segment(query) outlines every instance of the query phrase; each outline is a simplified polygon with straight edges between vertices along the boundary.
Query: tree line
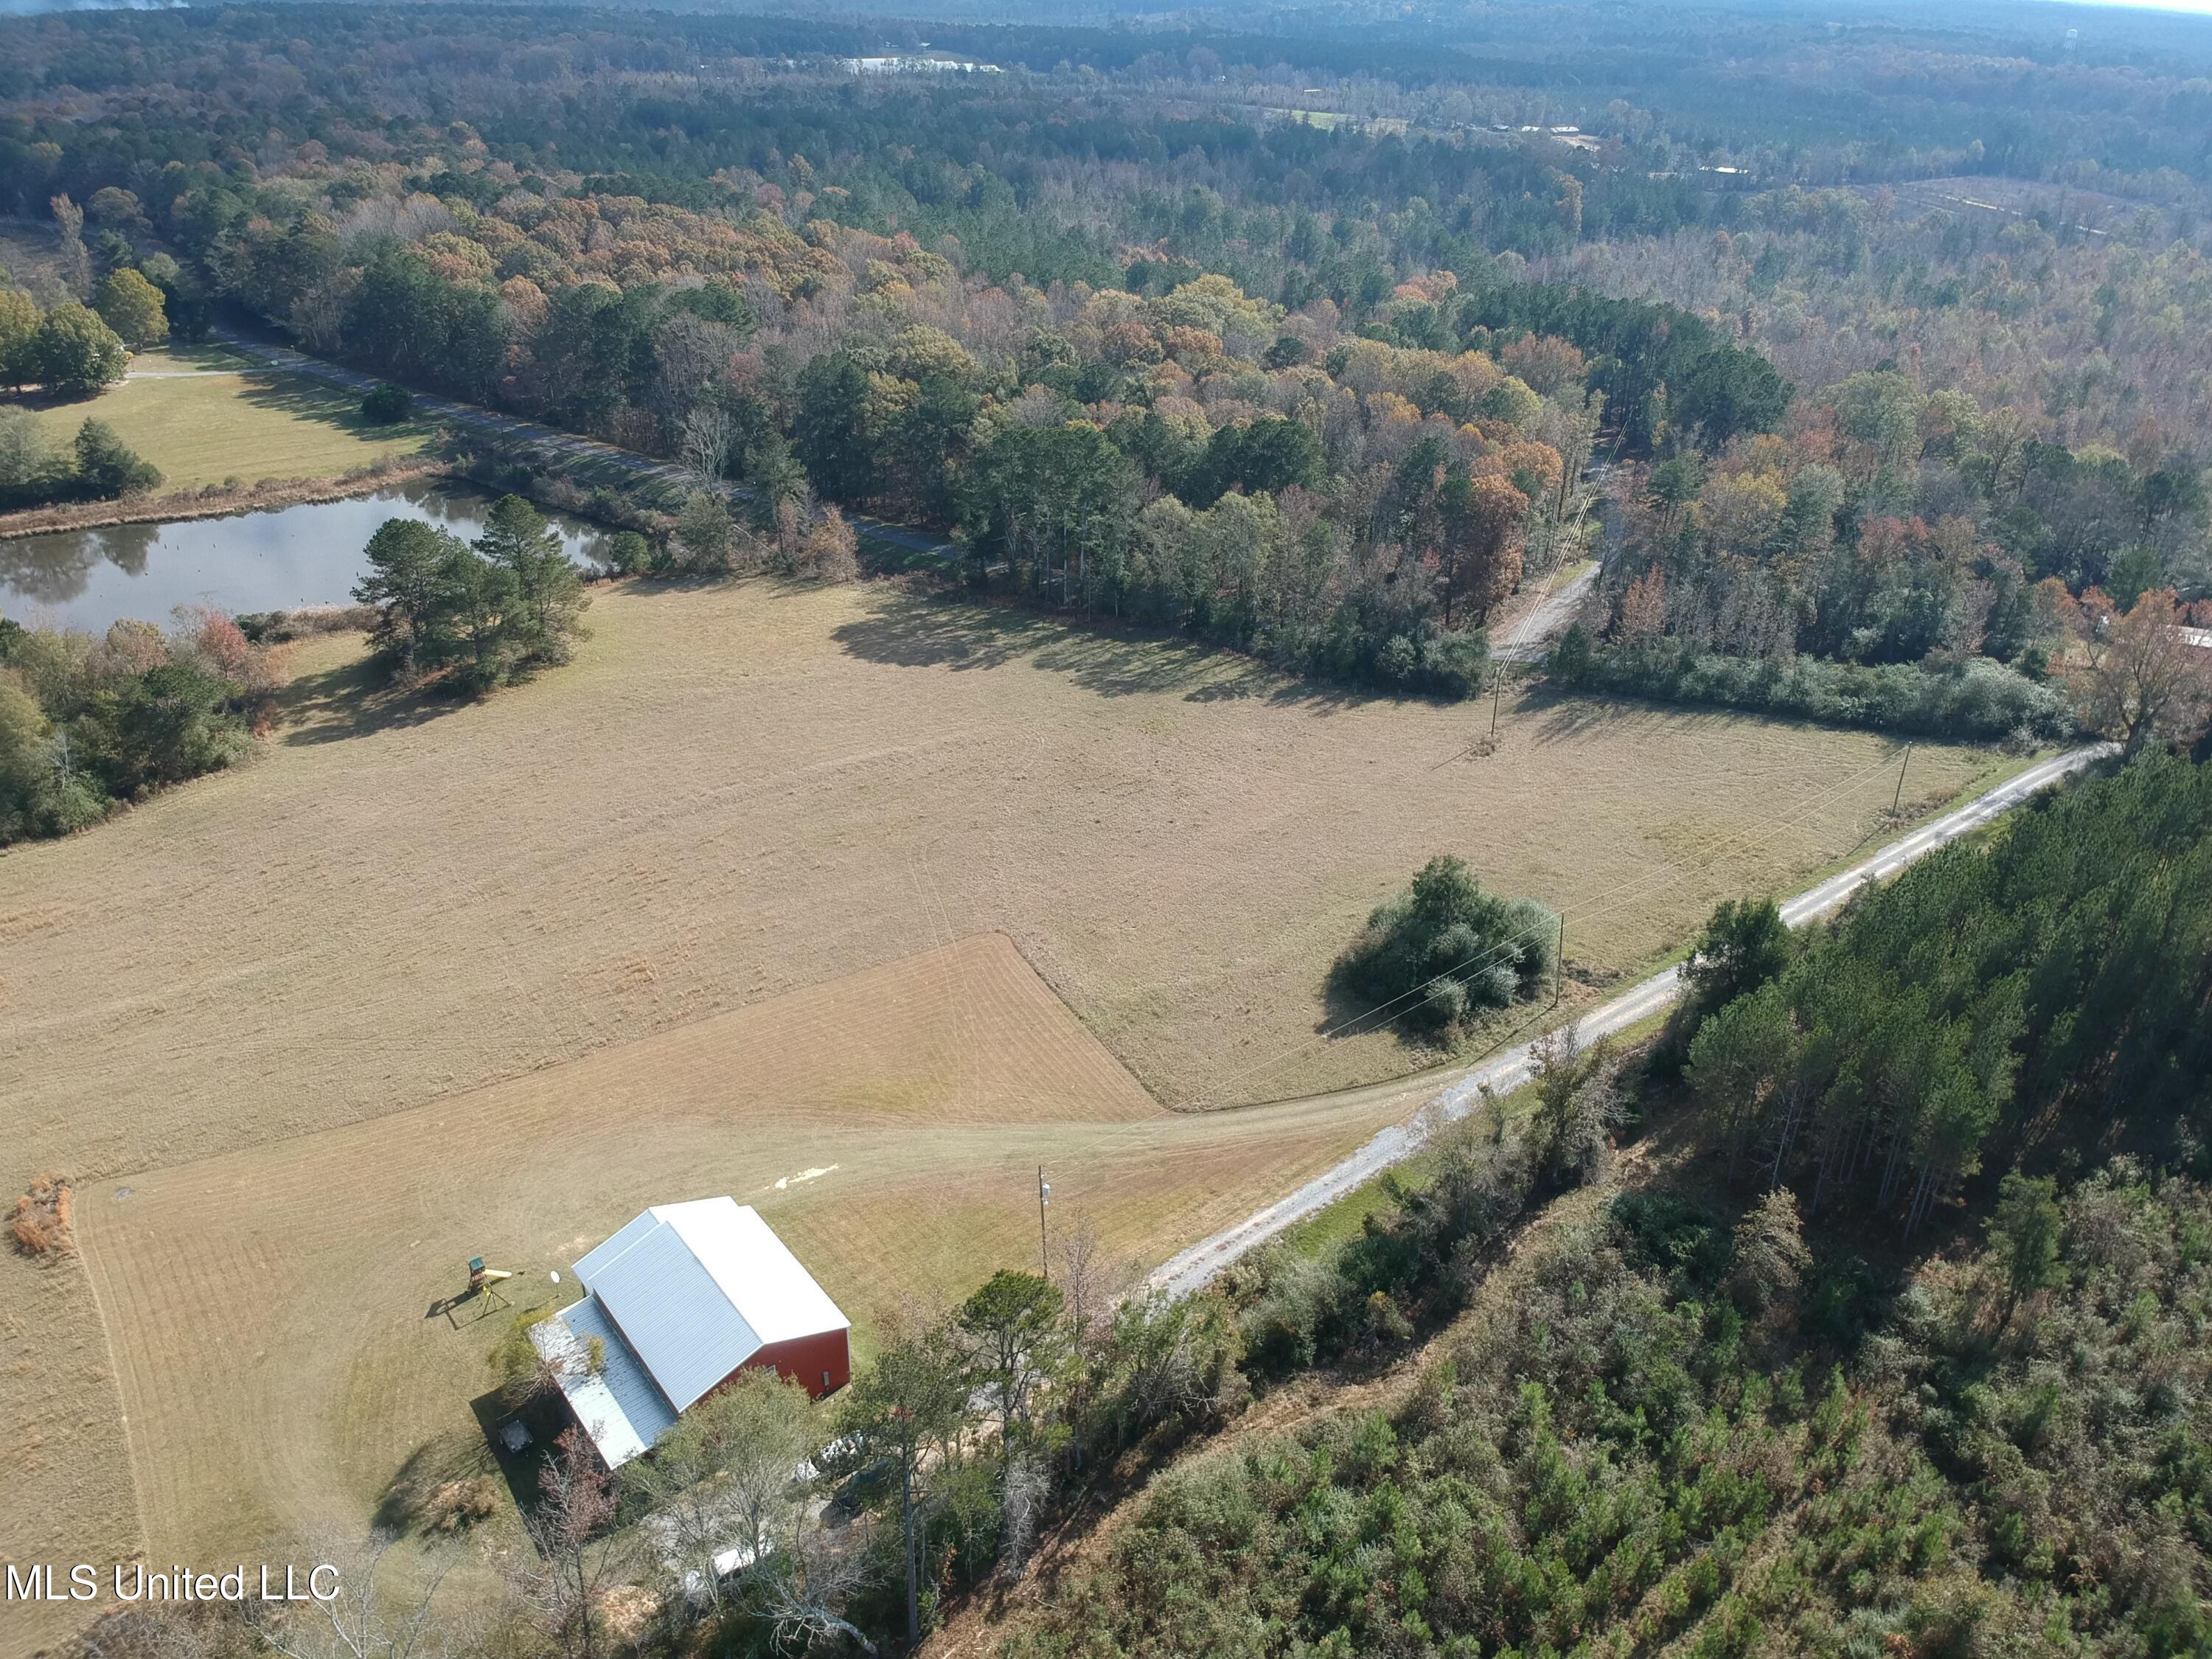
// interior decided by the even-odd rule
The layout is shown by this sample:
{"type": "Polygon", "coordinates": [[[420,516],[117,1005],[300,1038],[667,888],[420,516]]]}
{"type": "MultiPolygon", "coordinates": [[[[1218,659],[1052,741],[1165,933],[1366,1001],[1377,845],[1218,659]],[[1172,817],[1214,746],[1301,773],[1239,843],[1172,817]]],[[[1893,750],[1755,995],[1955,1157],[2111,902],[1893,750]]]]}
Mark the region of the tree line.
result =
{"type": "MultiPolygon", "coordinates": [[[[2137,663],[2185,597],[2208,594],[2212,497],[2193,459],[2153,445],[2130,459],[2098,447],[2075,452],[2035,437],[2007,410],[1986,410],[1960,391],[1928,391],[1901,370],[1850,375],[1798,407],[1792,434],[1739,439],[1712,455],[1686,447],[1620,472],[1614,497],[1618,537],[1607,549],[1588,626],[1562,645],[1553,670],[1570,684],[1954,736],[2063,736],[2075,721],[2133,743],[2145,719],[2114,690],[2113,665],[2137,663]]],[[[2191,691],[2190,654],[2166,651],[2150,723],[2182,728],[2212,685],[2191,691]]]]}
{"type": "Polygon", "coordinates": [[[1838,921],[1790,945],[1768,913],[1718,917],[1692,957],[1692,994],[1682,1018],[1686,1082],[1711,1115],[1731,1167],[1801,1192],[1813,1214],[1839,1205],[1872,1208],[1911,1234],[1986,1164],[2004,1164],[2055,1140],[2085,1145],[2112,1132],[2169,1146],[2212,1106],[2212,772],[2171,757],[2148,755],[2115,775],[2057,793],[2012,814],[1990,845],[1955,843],[1856,897],[1838,921]]]}
{"type": "Polygon", "coordinates": [[[271,708],[277,678],[264,649],[248,641],[233,620],[212,611],[181,609],[169,631],[143,622],[118,622],[102,637],[31,628],[0,617],[0,842],[68,834],[93,824],[124,804],[234,763],[250,749],[252,731],[271,708]]]}
{"type": "MultiPolygon", "coordinates": [[[[64,297],[43,311],[32,294],[14,285],[4,269],[0,269],[0,383],[17,392],[32,384],[58,398],[88,397],[124,375],[129,352],[163,343],[171,333],[162,292],[136,264],[115,263],[88,291],[92,304],[64,297]]],[[[64,196],[51,204],[66,249],[73,243],[80,258],[84,251],[70,226],[82,222],[82,214],[64,196]]],[[[137,257],[126,251],[117,258],[137,257]]]]}
{"type": "MultiPolygon", "coordinates": [[[[1030,93],[924,97],[893,88],[878,101],[714,93],[700,108],[656,104],[632,88],[592,94],[591,133],[646,118],[678,137],[657,161],[578,147],[556,99],[486,112],[482,142],[416,133],[401,163],[372,162],[352,129],[310,100],[312,142],[258,174],[215,165],[200,135],[57,129],[41,178],[88,192],[101,230],[154,269],[157,241],[185,257],[163,299],[180,317],[218,297],[247,306],[321,351],[684,461],[707,491],[731,479],[811,520],[821,500],[957,531],[976,579],[1067,608],[1199,633],[1305,673],[1462,696],[1484,672],[1486,614],[1585,529],[1579,482],[1611,388],[1643,444],[1673,386],[1678,428],[1714,443],[1776,420],[1782,391],[1771,370],[1686,313],[1578,297],[1538,317],[1498,310],[1510,268],[1482,250],[1486,226],[1471,219],[1420,240],[1437,200],[1475,201],[1543,222],[1545,246],[1597,229],[1614,175],[1513,149],[1427,142],[1401,149],[1311,129],[1086,110],[1074,121],[1028,122],[1030,93]],[[1154,154],[1220,176],[1176,199],[1107,189],[1133,257],[1112,258],[1062,210],[1014,217],[1070,227],[1067,258],[1020,270],[989,245],[1005,213],[1154,154]],[[860,136],[875,122],[931,137],[888,176],[860,136]],[[559,120],[568,163],[605,169],[580,179],[549,166],[527,121],[559,120]],[[969,158],[986,133],[1009,142],[1003,175],[969,158]],[[1480,297],[1459,297],[1457,270],[1483,273],[1480,297]],[[1344,204],[1367,188],[1380,191],[1367,217],[1344,204]]],[[[180,58],[170,70],[194,97],[211,90],[204,64],[180,58]]]]}

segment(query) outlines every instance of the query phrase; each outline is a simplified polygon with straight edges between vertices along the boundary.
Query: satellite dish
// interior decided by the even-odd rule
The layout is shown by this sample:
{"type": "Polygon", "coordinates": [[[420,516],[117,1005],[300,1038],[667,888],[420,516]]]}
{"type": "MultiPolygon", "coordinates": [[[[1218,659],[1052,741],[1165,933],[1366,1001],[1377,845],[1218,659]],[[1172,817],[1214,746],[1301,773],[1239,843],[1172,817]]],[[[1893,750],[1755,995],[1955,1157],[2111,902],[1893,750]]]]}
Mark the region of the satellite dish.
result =
{"type": "Polygon", "coordinates": [[[561,1281],[561,1276],[558,1270],[552,1270],[549,1275],[552,1283],[557,1285],[561,1281]]]}

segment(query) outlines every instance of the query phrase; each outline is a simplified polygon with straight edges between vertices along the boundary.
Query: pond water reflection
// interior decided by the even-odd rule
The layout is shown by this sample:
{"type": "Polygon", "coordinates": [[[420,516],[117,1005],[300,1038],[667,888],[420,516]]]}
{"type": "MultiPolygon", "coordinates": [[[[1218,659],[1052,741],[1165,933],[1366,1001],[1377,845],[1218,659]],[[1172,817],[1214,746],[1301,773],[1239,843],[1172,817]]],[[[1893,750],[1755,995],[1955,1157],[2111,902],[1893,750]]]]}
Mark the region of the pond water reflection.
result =
{"type": "MultiPolygon", "coordinates": [[[[0,615],[27,625],[77,629],[99,634],[120,617],[165,623],[178,605],[204,605],[234,614],[350,602],[351,589],[366,569],[363,550],[373,532],[389,518],[404,517],[438,525],[469,539],[478,534],[492,497],[471,488],[431,479],[392,486],[371,495],[271,509],[227,517],[55,532],[0,542],[0,615]]],[[[601,562],[607,533],[580,521],[550,514],[571,557],[586,565],[601,562]]]]}

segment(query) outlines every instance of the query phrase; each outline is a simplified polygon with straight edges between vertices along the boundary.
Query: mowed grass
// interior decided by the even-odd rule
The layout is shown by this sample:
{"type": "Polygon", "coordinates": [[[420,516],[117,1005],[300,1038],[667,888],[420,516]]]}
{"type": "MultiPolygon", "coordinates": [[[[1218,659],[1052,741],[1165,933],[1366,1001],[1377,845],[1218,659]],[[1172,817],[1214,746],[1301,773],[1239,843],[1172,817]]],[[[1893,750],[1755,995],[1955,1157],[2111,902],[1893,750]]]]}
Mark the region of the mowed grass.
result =
{"type": "Polygon", "coordinates": [[[312,380],[259,370],[245,359],[219,348],[173,347],[137,354],[125,379],[89,399],[35,405],[36,418],[52,441],[66,446],[88,416],[112,425],[126,444],[162,471],[165,489],[197,489],[234,478],[248,486],[265,481],[334,477],[383,458],[418,453],[434,428],[423,421],[377,428],[362,418],[356,397],[312,380]]]}
{"type": "MultiPolygon", "coordinates": [[[[318,1178],[323,1206],[282,1196],[315,1262],[361,1255],[418,1314],[465,1257],[602,1231],[648,1199],[741,1187],[757,1135],[779,1176],[823,1164],[808,1125],[740,1127],[736,1107],[686,1121],[634,1169],[613,1162],[630,1104],[547,1153],[496,1132],[458,1143],[356,1127],[592,1057],[610,1101],[639,1043],[978,934],[1003,933],[1114,1058],[1171,1109],[1295,1097],[1391,1077],[1431,1060],[1382,1030],[1328,1038],[1327,966],[1374,904],[1436,852],[1459,853],[1497,890],[1569,907],[1570,1007],[1675,947],[1721,896],[1795,889],[1886,830],[1899,750],[1884,738],[1687,711],[1508,699],[1492,750],[1486,709],[1369,698],[1286,683],[1226,655],[910,596],[890,583],[824,591],[751,582],[713,588],[599,587],[574,664],[477,705],[406,705],[366,696],[356,641],[300,647],[289,718],[252,763],[176,790],[84,836],[0,854],[0,1172],[9,1193],[47,1167],[78,1180],[95,1261],[133,1206],[182,1217],[175,1166],[243,1158],[203,1193],[213,1210],[256,1209],[255,1157],[295,1156],[271,1143],[357,1148],[318,1178]],[[442,1185],[448,1164],[507,1181],[492,1190],[442,1185]]],[[[116,1394],[82,1274],[0,1261],[9,1345],[0,1379],[0,1557],[104,1559],[131,1524],[116,1394]]],[[[1089,1118],[1013,1133],[941,1125],[941,1089],[835,1070],[869,1014],[802,1045],[868,1114],[876,1159],[942,1170],[896,1199],[884,1235],[806,1234],[841,1274],[884,1263],[884,1287],[945,1285],[945,1261],[979,1277],[1028,1224],[1036,1162],[1073,1182],[1089,1118]]],[[[1412,1100],[1284,1107],[1313,1139],[1257,1158],[1238,1113],[1121,1140],[1115,1237],[1161,1255],[1294,1184],[1412,1100]]],[[[210,1218],[142,1244],[148,1320],[161,1316],[159,1273],[265,1272],[288,1334],[267,1352],[313,1411],[349,1413],[384,1383],[333,1395],[328,1370],[363,1305],[349,1279],[289,1292],[283,1238],[257,1221],[210,1218]],[[202,1239],[233,1239],[223,1267],[195,1265],[202,1239]]],[[[268,1491],[368,1493],[428,1406],[411,1394],[336,1468],[312,1436],[258,1454],[294,1464],[268,1491]]],[[[138,1364],[197,1366],[266,1346],[244,1302],[228,1323],[172,1320],[138,1364]]],[[[1916,746],[1904,802],[1926,810],[2010,765],[1984,750],[1916,746]]],[[[132,1442],[153,1513],[183,1512],[186,1485],[133,1412],[132,1442]]],[[[292,1525],[295,1498],[256,1498],[251,1525],[292,1525]]],[[[817,1103],[829,1085],[779,1060],[793,1093],[817,1103]]],[[[387,1346],[394,1389],[408,1389],[411,1348],[387,1346]]],[[[450,1370],[422,1385],[441,1401],[474,1378],[450,1370]]],[[[271,1164],[269,1193],[300,1189],[271,1164]]]]}
{"type": "Polygon", "coordinates": [[[1060,1226],[1089,1215],[1114,1255],[1150,1261],[1176,1241],[1224,1224],[1341,1153],[1389,1113],[1381,1102],[1351,1115],[1274,1108],[1195,1116],[1159,1109],[1031,971],[1002,934],[974,938],[414,1110],[128,1179],[126,1197],[104,1187],[80,1206],[88,1265],[115,1336],[152,1553],[159,1559],[259,1551],[322,1531],[359,1532],[401,1468],[458,1458],[482,1434],[470,1404],[495,1386],[487,1352],[509,1316],[469,1304],[444,1314],[473,1254],[521,1273],[506,1289],[525,1307],[555,1295],[548,1277],[649,1203],[726,1192],[760,1208],[860,1327],[864,1344],[881,1310],[951,1301],[997,1265],[1033,1265],[1039,1248],[1034,1171],[1050,1167],[1060,1226]]]}
{"type": "MultiPolygon", "coordinates": [[[[1387,1029],[1328,1039],[1327,968],[1373,906],[1435,853],[1457,853],[1494,889],[1568,908],[1571,1000],[1674,948],[1722,896],[1793,888],[1875,837],[1896,784],[1897,744],[1869,735],[1613,703],[1507,704],[1494,753],[1480,754],[1490,711],[1314,692],[1215,652],[1098,635],[875,586],[809,592],[757,582],[708,589],[599,586],[576,663],[478,705],[388,705],[363,696],[356,644],[324,641],[295,659],[295,716],[253,764],[179,788],[88,836],[12,850],[0,923],[0,974],[15,1032],[0,1085],[27,1103],[21,1156],[102,1171],[154,1166],[391,1111],[981,932],[1002,931],[1157,1097],[1178,1109],[1292,1096],[1388,1078],[1419,1060],[1387,1029]]],[[[1985,750],[1917,746],[1905,802],[1944,800],[2009,764],[1985,750]]]]}

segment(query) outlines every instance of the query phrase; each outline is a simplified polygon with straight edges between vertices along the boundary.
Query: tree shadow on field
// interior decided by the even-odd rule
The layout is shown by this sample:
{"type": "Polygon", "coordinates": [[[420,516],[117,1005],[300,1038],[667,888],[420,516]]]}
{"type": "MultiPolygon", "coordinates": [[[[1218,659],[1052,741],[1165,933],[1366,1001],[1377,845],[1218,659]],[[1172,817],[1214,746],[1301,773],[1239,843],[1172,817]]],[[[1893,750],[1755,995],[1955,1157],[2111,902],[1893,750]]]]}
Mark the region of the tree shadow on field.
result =
{"type": "Polygon", "coordinates": [[[467,706],[464,700],[398,691],[385,684],[375,660],[365,658],[295,678],[285,687],[279,699],[279,722],[288,728],[284,741],[295,745],[327,744],[423,725],[467,706]]]}
{"type": "MultiPolygon", "coordinates": [[[[1410,1023],[1396,1017],[1396,1010],[1376,1011],[1373,1000],[1355,991],[1348,985],[1340,966],[1331,966],[1316,996],[1322,1010],[1312,1028],[1316,1036],[1334,1040],[1388,1032],[1409,1055],[1418,1057],[1422,1066],[1450,1059],[1450,1049],[1437,1043],[1432,1034],[1419,1030],[1410,1023]]],[[[1358,934],[1356,930],[1346,938],[1346,945],[1358,934]]]]}
{"type": "Polygon", "coordinates": [[[241,397],[248,404],[295,418],[338,428],[365,441],[413,438],[427,439],[434,434],[439,423],[434,418],[419,416],[403,422],[382,424],[370,422],[360,410],[362,392],[304,375],[249,362],[240,366],[241,397]]]}
{"type": "Polygon", "coordinates": [[[1670,701],[1611,691],[1558,689],[1540,682],[1523,687],[1506,710],[1507,715],[1541,715],[1534,740],[1540,744],[1574,742],[1626,722],[1664,724],[1669,730],[1734,727],[1740,730],[1750,722],[1781,730],[1859,732],[1887,741],[1893,757],[1907,745],[1905,735],[1869,727],[1819,721],[1778,712],[1670,701]]]}
{"type": "Polygon", "coordinates": [[[1297,679],[1228,648],[1172,635],[1123,628],[1105,618],[1036,615],[952,593],[931,593],[902,587],[870,595],[868,615],[834,629],[833,637],[846,651],[864,660],[897,666],[988,670],[1022,660],[1042,671],[1062,675],[1101,696],[1180,694],[1187,702],[1206,702],[1260,699],[1326,712],[1388,698],[1382,694],[1297,679]]]}
{"type": "Polygon", "coordinates": [[[847,652],[866,661],[902,667],[948,667],[962,670],[996,668],[1030,654],[1043,643],[1047,626],[1037,620],[949,598],[897,591],[871,595],[869,615],[836,628],[832,635],[847,652]]]}
{"type": "Polygon", "coordinates": [[[1533,740],[1539,745],[1577,742],[1626,723],[1703,726],[1724,723],[1735,717],[1726,711],[1582,691],[1562,692],[1540,684],[1522,690],[1507,710],[1508,716],[1541,716],[1533,740]]]}
{"type": "Polygon", "coordinates": [[[477,1452],[497,1470],[520,1513],[526,1516],[535,1510],[540,1498],[539,1475],[558,1435],[574,1425],[574,1419],[560,1398],[541,1399],[518,1407],[511,1405],[499,1389],[494,1389],[470,1401],[470,1408],[479,1429],[477,1452]],[[508,1451],[499,1438],[501,1429],[511,1421],[520,1421],[529,1431],[530,1442],[520,1451],[508,1451]]]}

